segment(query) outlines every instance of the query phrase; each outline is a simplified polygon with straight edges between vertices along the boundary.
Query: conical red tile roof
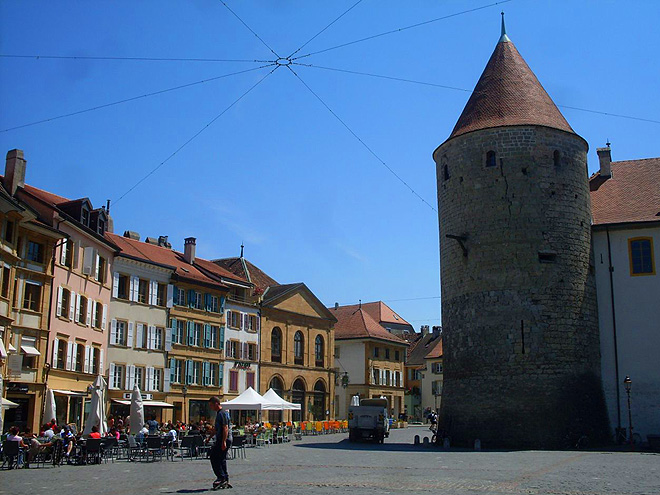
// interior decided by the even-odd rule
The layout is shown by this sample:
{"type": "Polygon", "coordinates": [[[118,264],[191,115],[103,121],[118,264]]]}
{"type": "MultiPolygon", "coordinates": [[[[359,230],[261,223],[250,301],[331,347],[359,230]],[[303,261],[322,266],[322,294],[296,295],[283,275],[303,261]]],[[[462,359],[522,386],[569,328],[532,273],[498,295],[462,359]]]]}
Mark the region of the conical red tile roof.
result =
{"type": "Polygon", "coordinates": [[[473,131],[501,126],[524,125],[539,125],[558,129],[573,133],[574,132],[515,47],[508,38],[498,43],[459,119],[451,134],[449,139],[473,131]]]}

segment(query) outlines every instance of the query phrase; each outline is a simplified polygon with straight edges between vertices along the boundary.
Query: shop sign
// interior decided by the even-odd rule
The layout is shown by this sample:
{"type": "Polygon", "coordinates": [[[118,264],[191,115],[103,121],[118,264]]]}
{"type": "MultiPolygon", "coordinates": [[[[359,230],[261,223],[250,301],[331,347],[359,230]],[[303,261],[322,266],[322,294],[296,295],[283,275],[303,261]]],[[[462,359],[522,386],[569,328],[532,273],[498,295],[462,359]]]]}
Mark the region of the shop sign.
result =
{"type": "Polygon", "coordinates": [[[236,362],[235,362],[233,367],[236,369],[238,369],[247,370],[251,368],[251,364],[253,363],[248,362],[244,362],[238,361],[236,362]]]}
{"type": "Polygon", "coordinates": [[[29,389],[27,384],[17,383],[10,383],[7,388],[8,393],[9,392],[14,392],[27,393],[29,389]]]}
{"type": "Polygon", "coordinates": [[[12,377],[20,377],[22,373],[23,358],[23,354],[12,354],[8,356],[8,374],[12,377]]]}

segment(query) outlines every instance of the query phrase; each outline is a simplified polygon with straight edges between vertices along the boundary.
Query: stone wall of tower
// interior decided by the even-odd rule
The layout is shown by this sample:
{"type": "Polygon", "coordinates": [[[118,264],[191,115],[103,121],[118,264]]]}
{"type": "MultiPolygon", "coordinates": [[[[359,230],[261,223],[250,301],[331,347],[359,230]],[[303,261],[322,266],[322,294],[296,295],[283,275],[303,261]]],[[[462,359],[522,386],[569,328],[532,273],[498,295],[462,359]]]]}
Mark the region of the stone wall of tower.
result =
{"type": "Polygon", "coordinates": [[[562,447],[567,438],[587,434],[593,442],[601,439],[607,425],[599,377],[599,337],[594,278],[591,263],[591,214],[586,163],[587,143],[575,134],[540,126],[510,126],[474,131],[448,140],[435,151],[439,208],[443,335],[444,341],[444,384],[441,416],[455,444],[469,444],[478,438],[485,447],[562,447]],[[462,236],[467,257],[458,241],[446,235],[462,236]],[[496,153],[489,162],[488,151],[496,153]]]}

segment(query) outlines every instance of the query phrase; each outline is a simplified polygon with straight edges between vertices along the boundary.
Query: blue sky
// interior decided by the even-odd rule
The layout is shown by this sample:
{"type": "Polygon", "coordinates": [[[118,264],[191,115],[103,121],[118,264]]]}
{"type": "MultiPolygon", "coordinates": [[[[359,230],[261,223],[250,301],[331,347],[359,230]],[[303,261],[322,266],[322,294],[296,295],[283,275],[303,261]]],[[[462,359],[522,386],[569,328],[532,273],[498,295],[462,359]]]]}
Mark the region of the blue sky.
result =
{"type": "MultiPolygon", "coordinates": [[[[246,256],[281,283],[304,281],[326,305],[384,300],[416,327],[440,323],[438,231],[437,214],[410,191],[344,127],[286,67],[279,67],[127,196],[119,198],[274,68],[243,73],[57,120],[13,130],[9,128],[264,65],[253,62],[82,60],[43,58],[47,56],[125,57],[272,60],[276,57],[219,0],[171,1],[3,1],[0,3],[0,149],[24,149],[28,183],[71,198],[88,196],[96,207],[111,199],[115,231],[134,230],[145,236],[167,235],[178,250],[187,236],[196,236],[199,255],[208,258],[237,256],[244,241],[246,256]],[[5,55],[38,55],[42,58],[12,58],[5,55]]],[[[515,0],[299,59],[299,63],[401,78],[472,90],[499,38],[501,9],[506,12],[508,34],[556,104],[660,121],[657,20],[660,16],[660,1],[535,1],[515,0]]],[[[426,201],[436,207],[435,168],[431,152],[448,137],[467,100],[469,92],[294,65],[297,74],[369,148],[426,201]]],[[[282,58],[289,55],[358,1],[226,1],[227,5],[282,58]]],[[[487,5],[493,1],[362,1],[295,55],[304,55],[363,38],[487,5]]],[[[611,140],[613,160],[660,156],[660,124],[560,108],[572,127],[590,143],[589,170],[597,170],[596,148],[611,140]]]]}

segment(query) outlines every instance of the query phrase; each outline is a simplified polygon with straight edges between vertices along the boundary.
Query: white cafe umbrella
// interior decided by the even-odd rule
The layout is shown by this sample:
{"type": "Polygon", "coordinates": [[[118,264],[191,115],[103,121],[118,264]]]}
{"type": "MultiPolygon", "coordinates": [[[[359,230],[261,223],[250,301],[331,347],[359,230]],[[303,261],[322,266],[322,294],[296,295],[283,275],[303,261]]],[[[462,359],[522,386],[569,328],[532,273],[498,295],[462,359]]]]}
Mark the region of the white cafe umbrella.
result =
{"type": "Polygon", "coordinates": [[[271,403],[263,406],[263,410],[301,410],[301,404],[292,403],[282,398],[271,388],[263,395],[264,400],[271,403]]]}
{"type": "Polygon", "coordinates": [[[132,392],[130,410],[130,432],[134,435],[138,433],[142,428],[145,422],[144,419],[144,410],[141,392],[139,388],[136,384],[132,392]]]}
{"type": "Polygon", "coordinates": [[[52,389],[48,389],[46,392],[45,403],[45,407],[44,414],[43,423],[50,422],[54,418],[56,418],[56,406],[54,393],[52,389]]]}
{"type": "Polygon", "coordinates": [[[107,431],[107,425],[105,417],[105,409],[104,392],[106,383],[102,376],[98,375],[93,384],[93,388],[89,414],[86,420],[83,435],[90,435],[93,426],[98,426],[99,432],[103,436],[107,431]]]}
{"type": "Polygon", "coordinates": [[[263,409],[267,406],[272,406],[274,404],[266,400],[250,386],[244,392],[234,399],[220,404],[224,409],[233,410],[259,410],[263,409]]]}

